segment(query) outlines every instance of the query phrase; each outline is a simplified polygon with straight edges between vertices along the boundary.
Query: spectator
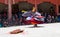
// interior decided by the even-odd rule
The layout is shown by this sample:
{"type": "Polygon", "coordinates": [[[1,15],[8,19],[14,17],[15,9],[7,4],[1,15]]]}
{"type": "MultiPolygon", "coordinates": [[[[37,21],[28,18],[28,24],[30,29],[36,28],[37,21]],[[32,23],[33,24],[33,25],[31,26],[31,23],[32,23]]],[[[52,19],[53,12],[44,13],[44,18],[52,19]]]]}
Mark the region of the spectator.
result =
{"type": "Polygon", "coordinates": [[[0,27],[3,27],[2,19],[0,19],[0,27]]]}
{"type": "Polygon", "coordinates": [[[6,21],[7,17],[7,14],[5,13],[3,15],[3,17],[6,21]]]}
{"type": "Polygon", "coordinates": [[[57,22],[55,20],[55,18],[56,17],[52,16],[52,23],[53,23],[57,22]]]}
{"type": "Polygon", "coordinates": [[[19,12],[17,13],[19,22],[20,26],[22,23],[22,17],[23,19],[22,14],[24,13],[21,12],[19,12]]]}
{"type": "Polygon", "coordinates": [[[58,15],[58,22],[60,22],[60,15],[58,15]]]}
{"type": "Polygon", "coordinates": [[[8,27],[8,22],[6,21],[4,21],[3,24],[4,27],[8,27]]]}
{"type": "Polygon", "coordinates": [[[52,21],[51,15],[48,15],[47,20],[46,18],[47,22],[47,23],[51,23],[52,21]]]}

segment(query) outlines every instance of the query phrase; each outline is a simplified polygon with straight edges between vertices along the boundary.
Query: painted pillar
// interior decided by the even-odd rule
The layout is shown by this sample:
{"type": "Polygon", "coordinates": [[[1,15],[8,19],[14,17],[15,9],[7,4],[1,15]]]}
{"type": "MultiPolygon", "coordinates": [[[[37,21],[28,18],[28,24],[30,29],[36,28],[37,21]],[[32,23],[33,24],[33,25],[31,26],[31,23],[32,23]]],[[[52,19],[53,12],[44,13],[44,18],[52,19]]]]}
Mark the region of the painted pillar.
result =
{"type": "Polygon", "coordinates": [[[7,4],[7,0],[5,0],[5,2],[3,3],[7,4]]]}
{"type": "Polygon", "coordinates": [[[37,12],[37,0],[35,0],[35,6],[37,12]]]}
{"type": "Polygon", "coordinates": [[[56,11],[57,15],[59,15],[59,11],[58,4],[58,0],[57,1],[56,7],[56,11]]]}
{"type": "Polygon", "coordinates": [[[12,17],[12,9],[11,4],[12,6],[11,0],[8,0],[8,19],[9,21],[12,17]]]}
{"type": "Polygon", "coordinates": [[[15,0],[13,0],[13,4],[15,4],[15,0]]]}
{"type": "Polygon", "coordinates": [[[57,4],[56,6],[56,12],[58,16],[59,14],[59,10],[58,12],[59,9],[57,4]]]}

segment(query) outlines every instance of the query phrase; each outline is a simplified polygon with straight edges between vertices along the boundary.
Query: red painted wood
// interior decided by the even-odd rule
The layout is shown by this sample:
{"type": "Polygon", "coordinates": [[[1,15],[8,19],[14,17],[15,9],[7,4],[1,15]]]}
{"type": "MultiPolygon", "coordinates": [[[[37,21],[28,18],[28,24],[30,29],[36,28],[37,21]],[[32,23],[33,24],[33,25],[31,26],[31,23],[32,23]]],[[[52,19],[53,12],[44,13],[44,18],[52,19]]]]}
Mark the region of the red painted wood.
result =
{"type": "MultiPolygon", "coordinates": [[[[60,0],[37,0],[36,2],[37,4],[41,3],[45,1],[47,2],[51,2],[51,3],[60,5],[60,0]]],[[[34,0],[24,0],[27,1],[30,3],[35,4],[34,0]]],[[[5,0],[0,0],[0,3],[4,3],[5,0]]],[[[15,2],[18,2],[23,0],[15,0],[15,2]]],[[[12,3],[12,0],[11,1],[12,3]]]]}

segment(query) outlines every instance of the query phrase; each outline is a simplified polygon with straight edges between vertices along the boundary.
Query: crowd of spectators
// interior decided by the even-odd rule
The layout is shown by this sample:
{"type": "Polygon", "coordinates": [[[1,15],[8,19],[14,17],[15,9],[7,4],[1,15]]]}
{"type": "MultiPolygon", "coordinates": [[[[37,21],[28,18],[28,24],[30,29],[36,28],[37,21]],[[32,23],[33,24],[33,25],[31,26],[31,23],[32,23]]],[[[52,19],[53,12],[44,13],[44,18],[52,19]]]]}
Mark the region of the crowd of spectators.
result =
{"type": "MultiPolygon", "coordinates": [[[[25,25],[30,25],[26,22],[28,21],[25,21],[25,17],[22,16],[23,12],[18,12],[12,15],[12,19],[9,21],[8,22],[8,18],[6,14],[0,14],[0,27],[5,27],[12,26],[25,25]]],[[[44,23],[53,23],[60,22],[60,15],[53,16],[49,14],[45,13],[45,15],[42,11],[41,14],[41,15],[45,17],[44,19],[44,23]]]]}

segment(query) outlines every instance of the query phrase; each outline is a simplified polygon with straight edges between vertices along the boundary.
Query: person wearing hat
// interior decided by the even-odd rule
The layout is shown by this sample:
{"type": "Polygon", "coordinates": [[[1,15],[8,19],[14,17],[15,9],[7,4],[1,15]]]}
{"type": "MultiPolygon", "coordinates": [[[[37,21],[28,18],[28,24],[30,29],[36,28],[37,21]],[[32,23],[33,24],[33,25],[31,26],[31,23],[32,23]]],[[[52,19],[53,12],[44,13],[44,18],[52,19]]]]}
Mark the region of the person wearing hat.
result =
{"type": "Polygon", "coordinates": [[[26,12],[21,16],[27,17],[26,18],[26,20],[32,24],[35,26],[33,27],[37,27],[37,24],[41,22],[39,21],[42,21],[41,17],[42,19],[43,17],[43,15],[42,17],[40,13],[35,10],[37,9],[33,7],[33,10],[26,12]]]}

